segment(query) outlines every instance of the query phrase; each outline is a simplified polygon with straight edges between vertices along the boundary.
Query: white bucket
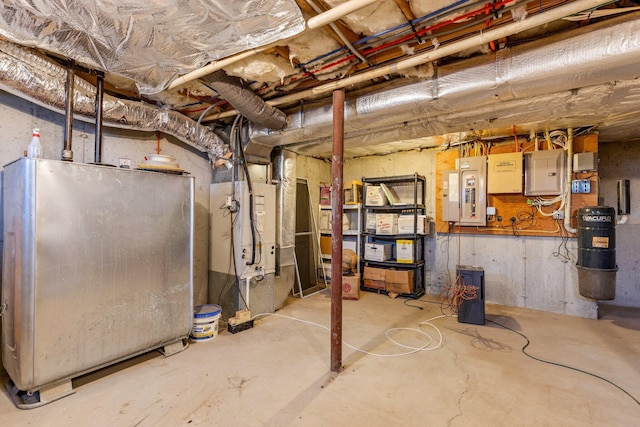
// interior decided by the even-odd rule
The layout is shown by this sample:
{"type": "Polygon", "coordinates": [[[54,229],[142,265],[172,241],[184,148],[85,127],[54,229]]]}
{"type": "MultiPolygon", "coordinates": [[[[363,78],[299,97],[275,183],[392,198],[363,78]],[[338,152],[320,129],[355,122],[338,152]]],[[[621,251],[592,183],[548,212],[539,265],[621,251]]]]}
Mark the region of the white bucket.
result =
{"type": "Polygon", "coordinates": [[[218,334],[219,327],[218,322],[221,315],[221,308],[219,305],[212,304],[208,304],[194,307],[194,317],[192,329],[190,336],[191,340],[198,342],[213,340],[218,334]]]}

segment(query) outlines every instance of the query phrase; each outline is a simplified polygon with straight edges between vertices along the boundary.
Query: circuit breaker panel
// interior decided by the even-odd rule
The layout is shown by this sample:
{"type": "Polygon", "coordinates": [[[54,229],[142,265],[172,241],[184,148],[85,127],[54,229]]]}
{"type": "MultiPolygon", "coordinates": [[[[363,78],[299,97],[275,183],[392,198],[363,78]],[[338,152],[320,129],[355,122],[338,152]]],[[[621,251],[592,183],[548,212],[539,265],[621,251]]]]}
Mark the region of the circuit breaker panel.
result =
{"type": "Polygon", "coordinates": [[[558,149],[556,150],[543,150],[524,154],[525,180],[525,196],[559,195],[563,193],[566,180],[566,171],[567,155],[565,150],[558,149]]]}
{"type": "Polygon", "coordinates": [[[456,222],[463,226],[486,226],[486,155],[456,159],[457,170],[443,171],[442,208],[442,221],[456,222]]]}

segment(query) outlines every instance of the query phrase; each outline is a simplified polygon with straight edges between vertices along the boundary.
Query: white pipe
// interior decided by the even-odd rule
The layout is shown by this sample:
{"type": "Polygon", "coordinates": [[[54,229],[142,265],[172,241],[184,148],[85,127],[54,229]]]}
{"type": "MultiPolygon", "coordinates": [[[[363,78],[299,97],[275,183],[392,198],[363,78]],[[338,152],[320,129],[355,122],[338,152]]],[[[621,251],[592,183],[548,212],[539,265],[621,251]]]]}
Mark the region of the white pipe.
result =
{"type": "Polygon", "coordinates": [[[247,310],[250,310],[249,305],[249,298],[250,284],[251,276],[247,277],[246,276],[246,281],[245,300],[245,305],[247,310]]]}
{"type": "MultiPolygon", "coordinates": [[[[330,92],[342,88],[380,77],[452,55],[464,50],[473,48],[501,38],[507,37],[522,31],[531,29],[568,16],[609,3],[607,0],[577,0],[536,15],[530,16],[521,21],[513,22],[448,45],[442,45],[438,48],[395,63],[358,74],[351,77],[322,85],[289,95],[267,101],[267,104],[274,106],[295,102],[312,96],[330,92]]],[[[235,110],[230,110],[225,112],[204,117],[202,121],[209,121],[234,116],[239,113],[235,110]]]]}
{"type": "Polygon", "coordinates": [[[628,215],[623,215],[616,221],[616,225],[621,225],[625,224],[628,220],[628,215]]]}
{"type": "Polygon", "coordinates": [[[325,25],[335,21],[348,14],[374,3],[378,2],[380,0],[351,0],[313,17],[308,20],[307,23],[308,28],[313,29],[319,28],[325,25]]]}
{"type": "Polygon", "coordinates": [[[175,88],[190,81],[192,81],[221,69],[238,61],[254,55],[267,49],[267,47],[261,47],[263,48],[252,49],[241,53],[237,55],[226,58],[219,61],[214,61],[203,67],[181,76],[172,81],[166,90],[170,90],[175,88]]]}
{"type": "MultiPolygon", "coordinates": [[[[370,65],[366,59],[351,43],[344,35],[340,29],[334,24],[330,22],[329,27],[335,32],[344,44],[344,45],[348,47],[351,52],[355,55],[365,64],[370,65]]],[[[311,0],[306,0],[306,3],[313,8],[316,13],[322,13],[322,9],[321,9],[311,0]]]]}
{"type": "Polygon", "coordinates": [[[344,79],[330,83],[311,89],[312,94],[328,92],[394,73],[448,56],[489,43],[491,41],[497,40],[520,32],[534,28],[582,11],[610,3],[610,0],[577,0],[550,10],[550,11],[528,17],[521,21],[516,21],[476,35],[448,45],[441,46],[435,49],[389,65],[344,79]]]}
{"type": "Polygon", "coordinates": [[[572,177],[573,143],[573,128],[568,128],[567,131],[568,136],[566,145],[567,153],[566,187],[565,188],[566,196],[564,218],[564,227],[567,232],[575,234],[578,229],[571,227],[571,194],[572,177]]]}

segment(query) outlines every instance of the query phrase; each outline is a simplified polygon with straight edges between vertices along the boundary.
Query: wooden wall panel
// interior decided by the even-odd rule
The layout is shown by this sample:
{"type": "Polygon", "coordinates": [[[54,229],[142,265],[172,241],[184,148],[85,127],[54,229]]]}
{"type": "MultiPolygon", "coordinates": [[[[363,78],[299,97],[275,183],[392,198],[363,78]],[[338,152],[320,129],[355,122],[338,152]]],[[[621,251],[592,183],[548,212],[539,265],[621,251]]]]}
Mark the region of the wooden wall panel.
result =
{"type": "MultiPolygon", "coordinates": [[[[496,208],[496,217],[490,217],[486,227],[460,227],[454,224],[450,229],[453,232],[484,234],[507,234],[547,236],[564,234],[562,222],[542,215],[527,202],[529,198],[521,194],[487,194],[487,206],[492,206],[496,208]],[[512,226],[511,217],[516,219],[512,226]]],[[[450,225],[441,220],[442,204],[442,171],[455,169],[455,161],[460,155],[460,149],[451,149],[437,154],[436,159],[436,225],[438,232],[446,231],[450,225]]],[[[598,176],[597,172],[573,173],[573,179],[590,179],[591,192],[587,194],[571,194],[571,225],[577,228],[576,213],[579,208],[585,206],[594,206],[598,204],[598,176]]],[[[574,137],[574,153],[598,151],[598,138],[597,134],[574,137]]],[[[515,141],[493,145],[490,149],[490,154],[508,153],[516,150],[515,141]]],[[[534,150],[533,143],[525,142],[522,146],[524,152],[530,152],[534,150]]],[[[551,212],[559,206],[559,202],[552,206],[543,208],[543,212],[551,212]]],[[[546,143],[541,143],[539,149],[546,148],[546,143]]]]}

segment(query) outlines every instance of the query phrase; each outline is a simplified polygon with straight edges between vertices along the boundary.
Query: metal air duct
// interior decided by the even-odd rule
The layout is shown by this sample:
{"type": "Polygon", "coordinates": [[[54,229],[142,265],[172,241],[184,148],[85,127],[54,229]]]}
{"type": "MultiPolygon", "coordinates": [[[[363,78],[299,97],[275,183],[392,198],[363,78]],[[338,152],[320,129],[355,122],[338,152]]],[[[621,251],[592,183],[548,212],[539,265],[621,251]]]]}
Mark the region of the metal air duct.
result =
{"type": "Polygon", "coordinates": [[[296,215],[296,188],[297,184],[296,171],[296,154],[288,150],[278,149],[272,153],[274,180],[277,184],[276,191],[276,216],[277,220],[276,229],[276,273],[274,303],[276,309],[282,307],[291,289],[292,283],[295,283],[295,237],[296,215]]]}
{"type": "MultiPolygon", "coordinates": [[[[617,88],[612,87],[630,79],[632,85],[640,75],[640,14],[635,13],[561,35],[543,39],[517,47],[502,50],[493,55],[485,55],[438,68],[436,76],[431,80],[404,79],[381,85],[364,93],[353,93],[347,98],[345,108],[345,150],[405,139],[493,128],[523,123],[548,123],[554,120],[566,126],[585,126],[597,118],[593,111],[594,102],[606,110],[605,117],[623,116],[627,109],[613,95],[617,88]]],[[[253,143],[274,146],[289,146],[300,154],[331,153],[332,118],[329,100],[288,110],[289,125],[283,132],[272,132],[263,128],[253,127],[250,137],[253,143]]]]}
{"type": "Polygon", "coordinates": [[[241,114],[253,123],[264,127],[271,130],[283,130],[287,123],[287,117],[283,112],[270,105],[266,104],[263,99],[258,96],[252,91],[244,87],[242,79],[232,76],[228,76],[224,70],[219,70],[202,78],[205,81],[223,98],[229,102],[241,114]]]}
{"type": "MultiPolygon", "coordinates": [[[[57,113],[64,114],[66,101],[65,88],[67,73],[65,68],[49,60],[43,55],[32,49],[20,47],[10,42],[0,40],[0,89],[6,91],[57,113]]],[[[148,131],[162,131],[199,150],[210,153],[212,157],[225,155],[228,147],[207,127],[202,127],[198,133],[195,121],[175,111],[164,110],[142,102],[136,102],[105,95],[103,102],[104,125],[112,127],[148,131]]],[[[96,88],[81,78],[74,76],[74,97],[72,110],[75,119],[94,123],[96,88]]]]}

